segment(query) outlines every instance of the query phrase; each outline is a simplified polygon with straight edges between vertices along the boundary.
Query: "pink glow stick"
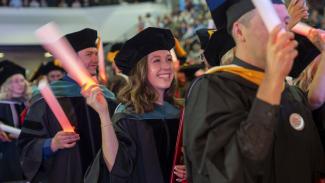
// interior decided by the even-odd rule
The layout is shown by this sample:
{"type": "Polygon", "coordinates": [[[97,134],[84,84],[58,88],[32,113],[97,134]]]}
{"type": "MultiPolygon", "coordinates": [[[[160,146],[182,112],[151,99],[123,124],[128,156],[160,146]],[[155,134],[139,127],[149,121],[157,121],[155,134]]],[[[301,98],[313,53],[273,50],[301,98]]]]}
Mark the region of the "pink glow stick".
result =
{"type": "Polygon", "coordinates": [[[292,29],[292,31],[296,33],[304,36],[308,36],[309,32],[313,29],[312,27],[304,23],[300,22],[296,24],[292,29]]]}
{"type": "Polygon", "coordinates": [[[103,45],[101,39],[99,39],[98,53],[99,65],[99,77],[101,78],[101,82],[102,81],[106,84],[108,80],[105,69],[105,65],[104,54],[103,45]]]}
{"type": "Polygon", "coordinates": [[[89,73],[86,69],[81,63],[77,55],[72,48],[66,39],[61,37],[56,25],[53,23],[49,23],[36,30],[36,35],[42,43],[45,48],[54,55],[54,57],[60,60],[64,68],[75,81],[81,86],[86,85],[86,89],[87,88],[97,83],[91,78],[89,73]]]}
{"type": "Polygon", "coordinates": [[[42,95],[57,119],[63,130],[63,131],[68,132],[74,132],[74,129],[68,119],[64,112],[59,103],[55,97],[52,91],[49,87],[46,80],[42,79],[44,80],[41,80],[38,87],[42,95]]]}
{"type": "MultiPolygon", "coordinates": [[[[273,31],[273,29],[277,26],[281,24],[281,21],[278,15],[273,6],[272,2],[269,0],[252,0],[253,3],[260,15],[269,32],[273,31]]],[[[281,32],[284,32],[284,29],[282,28],[281,32]]]]}
{"type": "MultiPolygon", "coordinates": [[[[307,24],[300,22],[296,24],[292,29],[292,31],[296,33],[307,37],[311,30],[315,28],[312,27],[307,24]]],[[[323,30],[317,29],[321,31],[321,34],[323,38],[325,35],[325,31],[323,30]]]]}

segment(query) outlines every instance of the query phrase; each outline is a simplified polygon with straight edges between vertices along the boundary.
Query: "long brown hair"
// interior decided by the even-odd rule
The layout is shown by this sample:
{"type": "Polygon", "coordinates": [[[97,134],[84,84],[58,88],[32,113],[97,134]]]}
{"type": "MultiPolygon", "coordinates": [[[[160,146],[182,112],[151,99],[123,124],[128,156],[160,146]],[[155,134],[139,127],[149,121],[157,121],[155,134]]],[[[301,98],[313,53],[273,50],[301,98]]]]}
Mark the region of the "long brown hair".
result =
{"type": "MultiPolygon", "coordinates": [[[[118,101],[127,106],[132,108],[135,113],[140,114],[153,111],[156,104],[154,103],[159,99],[159,95],[154,88],[150,83],[147,78],[148,70],[147,55],[141,59],[131,71],[129,76],[129,80],[126,86],[123,87],[118,94],[118,101]]],[[[175,89],[175,79],[174,79],[169,89],[166,90],[164,94],[164,100],[174,104],[173,96],[175,89]]]]}
{"type": "Polygon", "coordinates": [[[310,85],[312,82],[316,73],[318,65],[319,65],[320,60],[320,56],[318,56],[307,66],[293,82],[294,85],[298,87],[305,92],[308,92],[309,90],[310,85]]]}

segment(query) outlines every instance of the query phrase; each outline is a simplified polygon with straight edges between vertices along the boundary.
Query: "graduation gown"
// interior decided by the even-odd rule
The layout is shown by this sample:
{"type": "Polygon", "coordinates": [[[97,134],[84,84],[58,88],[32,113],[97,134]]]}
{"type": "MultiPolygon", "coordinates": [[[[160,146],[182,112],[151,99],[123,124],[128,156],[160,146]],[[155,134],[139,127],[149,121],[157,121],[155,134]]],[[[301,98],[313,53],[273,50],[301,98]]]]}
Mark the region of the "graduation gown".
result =
{"type": "MultiPolygon", "coordinates": [[[[185,150],[185,160],[187,168],[189,182],[200,183],[285,183],[291,182],[298,183],[314,183],[321,173],[325,173],[323,151],[318,134],[305,98],[299,89],[286,85],[282,95],[280,106],[273,106],[256,98],[258,86],[238,75],[227,72],[218,72],[213,74],[206,75],[196,81],[190,91],[185,108],[183,145],[185,150]],[[300,131],[293,128],[290,123],[290,118],[293,113],[299,114],[304,119],[304,127],[300,131]]],[[[254,70],[258,69],[236,58],[233,64],[254,70]]]]}
{"type": "Polygon", "coordinates": [[[324,103],[321,107],[313,111],[313,117],[317,127],[318,128],[321,139],[323,145],[323,149],[325,149],[325,106],[324,103]]]}
{"type": "MultiPolygon", "coordinates": [[[[84,98],[80,93],[80,87],[71,79],[66,76],[63,80],[55,82],[50,85],[53,91],[69,120],[75,128],[75,132],[80,135],[80,139],[73,148],[59,150],[54,154],[49,153],[50,149],[50,143],[47,148],[44,148],[46,140],[53,138],[57,132],[62,130],[62,129],[50,108],[40,94],[38,90],[34,92],[32,97],[31,106],[27,114],[18,143],[20,150],[20,155],[24,172],[28,179],[33,182],[74,183],[82,182],[84,173],[95,157],[101,145],[101,137],[100,120],[98,114],[91,107],[87,105],[84,98]],[[45,154],[45,152],[50,154],[48,158],[45,154]]],[[[105,88],[101,87],[104,95],[108,102],[111,114],[115,108],[115,96],[105,88]]]]}
{"type": "Polygon", "coordinates": [[[179,110],[170,104],[166,102],[163,106],[157,106],[153,112],[146,113],[139,115],[133,113],[122,105],[119,105],[112,119],[119,144],[116,160],[111,172],[109,172],[104,162],[101,151],[98,155],[85,178],[86,183],[104,182],[119,183],[168,183],[172,170],[173,159],[179,123],[179,110]]]}
{"type": "MultiPolygon", "coordinates": [[[[16,140],[12,140],[12,142],[1,142],[0,140],[0,182],[11,181],[15,181],[24,180],[23,172],[20,164],[18,152],[16,145],[16,140]]],[[[23,102],[13,101],[0,101],[0,121],[7,125],[14,127],[19,128],[21,127],[19,114],[24,110],[25,106],[23,102]]]]}

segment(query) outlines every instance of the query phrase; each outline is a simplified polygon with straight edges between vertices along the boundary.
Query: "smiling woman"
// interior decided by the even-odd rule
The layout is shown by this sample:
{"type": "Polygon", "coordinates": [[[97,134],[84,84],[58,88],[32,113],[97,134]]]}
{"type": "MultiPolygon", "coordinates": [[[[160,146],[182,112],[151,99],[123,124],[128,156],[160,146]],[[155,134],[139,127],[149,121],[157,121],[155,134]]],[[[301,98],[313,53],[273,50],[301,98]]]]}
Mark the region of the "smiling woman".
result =
{"type": "MultiPolygon", "coordinates": [[[[95,160],[90,170],[85,182],[111,182],[120,183],[124,182],[135,183],[168,183],[173,169],[173,158],[179,124],[179,110],[173,105],[174,75],[170,50],[175,46],[174,38],[170,30],[157,28],[147,28],[126,42],[118,54],[115,59],[116,64],[123,73],[129,76],[129,82],[121,91],[118,97],[121,103],[117,108],[111,120],[109,119],[105,109],[105,105],[101,105],[94,95],[92,91],[84,91],[91,95],[86,97],[89,104],[98,112],[101,117],[102,127],[102,150],[95,160]]],[[[184,178],[183,173],[181,178],[184,178]]]]}
{"type": "Polygon", "coordinates": [[[128,40],[115,59],[117,66],[121,69],[124,74],[129,75],[130,82],[119,93],[118,98],[121,102],[133,108],[134,112],[138,113],[151,112],[156,104],[163,105],[164,100],[173,103],[172,95],[175,89],[174,78],[174,73],[172,65],[172,57],[170,51],[175,45],[174,38],[171,32],[167,29],[149,28],[128,40]]]}
{"type": "Polygon", "coordinates": [[[170,55],[169,51],[163,50],[151,52],[148,56],[143,57],[136,65],[129,77],[130,81],[119,93],[118,98],[121,102],[126,104],[134,108],[135,113],[141,113],[148,112],[153,110],[156,104],[162,105],[164,100],[168,101],[173,103],[173,99],[172,95],[175,89],[174,74],[172,67],[171,55],[170,55]]]}
{"type": "MultiPolygon", "coordinates": [[[[165,90],[169,88],[173,79],[174,75],[172,63],[172,57],[169,51],[165,50],[160,50],[153,52],[148,55],[147,64],[148,62],[147,70],[148,68],[148,78],[149,82],[155,89],[159,94],[163,94],[165,90]]],[[[163,98],[162,98],[157,102],[162,105],[163,99],[163,98]]]]}

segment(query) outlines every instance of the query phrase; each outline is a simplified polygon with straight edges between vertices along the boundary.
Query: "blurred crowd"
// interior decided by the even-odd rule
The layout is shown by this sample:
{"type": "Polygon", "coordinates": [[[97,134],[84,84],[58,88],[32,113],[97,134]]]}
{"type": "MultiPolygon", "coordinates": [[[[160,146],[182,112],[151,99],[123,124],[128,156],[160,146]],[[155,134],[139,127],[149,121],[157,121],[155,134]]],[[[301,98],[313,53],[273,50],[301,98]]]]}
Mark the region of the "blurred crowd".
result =
{"type": "MultiPolygon", "coordinates": [[[[325,145],[325,96],[323,95],[325,86],[325,42],[321,37],[321,30],[312,29],[305,37],[288,31],[277,37],[280,27],[273,31],[269,40],[281,39],[280,42],[266,40],[267,31],[260,20],[246,27],[248,22],[236,20],[236,24],[245,26],[232,27],[236,44],[231,42],[226,35],[231,36],[223,29],[216,29],[205,0],[180,0],[179,6],[169,14],[163,15],[146,13],[138,17],[137,30],[138,34],[125,42],[110,44],[103,70],[98,68],[98,38],[97,31],[89,28],[65,35],[66,38],[87,70],[87,74],[104,86],[79,86],[83,77],[75,79],[71,73],[71,66],[69,76],[62,67],[59,60],[53,58],[50,62],[42,63],[30,77],[26,77],[26,70],[12,61],[6,60],[0,62],[0,115],[10,118],[6,124],[21,130],[19,138],[0,130],[0,182],[27,179],[33,182],[50,179],[54,182],[81,182],[89,177],[104,180],[87,169],[99,171],[96,164],[106,171],[97,175],[121,178],[123,174],[136,170],[143,166],[154,167],[148,175],[156,179],[154,174],[163,170],[165,182],[169,180],[171,169],[181,182],[187,178],[187,172],[192,173],[192,169],[186,170],[182,161],[180,170],[170,162],[174,159],[174,147],[188,153],[199,153],[203,150],[222,157],[234,154],[228,149],[236,149],[234,162],[245,165],[255,161],[241,161],[242,152],[237,150],[237,145],[243,142],[228,136],[219,153],[215,149],[216,143],[207,143],[210,147],[188,150],[186,145],[196,140],[223,139],[222,135],[242,130],[240,125],[256,125],[251,131],[247,130],[241,138],[252,144],[249,150],[258,154],[270,153],[264,162],[272,164],[271,170],[263,170],[265,179],[269,178],[267,173],[282,167],[287,170],[284,174],[293,177],[298,180],[300,176],[319,180],[325,168],[320,166],[324,154],[322,149],[325,145]],[[76,127],[73,132],[60,130],[54,116],[41,97],[36,87],[45,77],[50,85],[63,109],[76,127]],[[210,130],[203,133],[212,136],[194,138],[184,135],[184,147],[176,142],[176,138],[181,132],[166,120],[179,120],[179,111],[170,110],[184,105],[185,99],[187,103],[185,116],[179,127],[184,122],[184,134],[192,134],[196,129],[210,130]],[[157,161],[168,168],[161,168],[159,164],[152,163],[142,152],[151,154],[158,152],[157,161]],[[259,140],[270,147],[255,147],[254,143],[259,140]],[[295,154],[293,158],[273,159],[270,155],[288,157],[295,154]],[[137,120],[150,124],[142,129],[137,120]],[[194,79],[205,74],[202,78],[192,85],[194,79]],[[142,139],[156,140],[151,145],[142,139]],[[205,31],[206,40],[202,39],[201,30],[205,31]],[[193,128],[188,124],[203,125],[198,128],[193,128]],[[173,106],[166,106],[170,97],[173,106]],[[166,144],[166,149],[161,148],[160,144],[166,144]],[[313,117],[316,121],[315,125],[311,123],[313,117]],[[273,127],[277,137],[273,138],[273,127]],[[275,86],[271,85],[273,81],[278,81],[275,86]],[[209,57],[209,50],[215,57],[209,57]],[[298,73],[290,73],[291,68],[298,73]],[[220,45],[218,49],[210,46],[220,45]],[[289,169],[281,164],[290,165],[289,169]],[[107,69],[105,73],[96,73],[107,69]],[[101,74],[107,74],[106,80],[101,74]],[[304,166],[312,163],[316,164],[312,166],[304,166]],[[275,127],[274,122],[281,124],[275,127]],[[239,56],[248,60],[240,60],[239,56]],[[253,57],[254,63],[248,59],[253,57]],[[7,163],[13,166],[7,168],[7,163]],[[78,141],[78,148],[74,148],[78,141]],[[300,89],[291,86],[297,85],[300,89]],[[56,176],[65,173],[65,176],[56,176]]],[[[135,3],[141,0],[126,1],[116,0],[1,0],[2,6],[23,7],[84,7],[127,2],[135,3]]],[[[287,7],[291,17],[298,11],[301,15],[297,21],[293,18],[287,22],[288,30],[291,20],[296,25],[301,19],[316,28],[325,29],[324,1],[309,1],[310,9],[301,12],[291,7],[300,5],[305,8],[302,3],[287,7]]],[[[140,171],[124,177],[130,180],[134,180],[133,176],[144,177],[140,171]]],[[[251,21],[258,20],[255,14],[245,14],[254,16],[251,21]]],[[[281,9],[287,11],[284,5],[281,9]]]]}
{"type": "Polygon", "coordinates": [[[187,60],[191,62],[199,62],[201,52],[200,45],[199,41],[196,35],[196,31],[206,28],[213,29],[214,25],[206,3],[203,1],[196,1],[186,0],[184,7],[179,7],[174,10],[171,14],[162,15],[158,15],[154,16],[148,13],[143,16],[138,16],[138,32],[148,27],[153,26],[157,27],[170,29],[173,33],[176,38],[180,40],[182,46],[187,52],[187,60]]]}
{"type": "Polygon", "coordinates": [[[134,3],[147,2],[151,2],[155,0],[1,0],[0,2],[0,6],[7,7],[21,8],[22,7],[67,7],[78,8],[82,7],[101,6],[110,5],[126,3],[134,3]]]}
{"type": "MultiPolygon", "coordinates": [[[[176,9],[170,14],[162,15],[158,15],[154,16],[148,13],[142,16],[138,16],[138,31],[140,31],[147,27],[153,26],[158,27],[171,29],[175,37],[179,39],[183,48],[188,52],[188,58],[187,58],[189,62],[199,62],[194,59],[200,59],[199,54],[200,56],[199,41],[196,35],[196,31],[204,28],[211,29],[215,28],[209,11],[205,1],[195,0],[186,0],[183,8],[180,6],[176,9]]],[[[325,1],[323,0],[308,0],[310,10],[309,11],[310,16],[308,21],[306,22],[316,28],[325,29],[325,15],[324,17],[325,1]]]]}
{"type": "Polygon", "coordinates": [[[310,11],[310,15],[309,24],[315,27],[316,28],[318,28],[325,29],[325,22],[324,9],[313,9],[310,11]]]}

